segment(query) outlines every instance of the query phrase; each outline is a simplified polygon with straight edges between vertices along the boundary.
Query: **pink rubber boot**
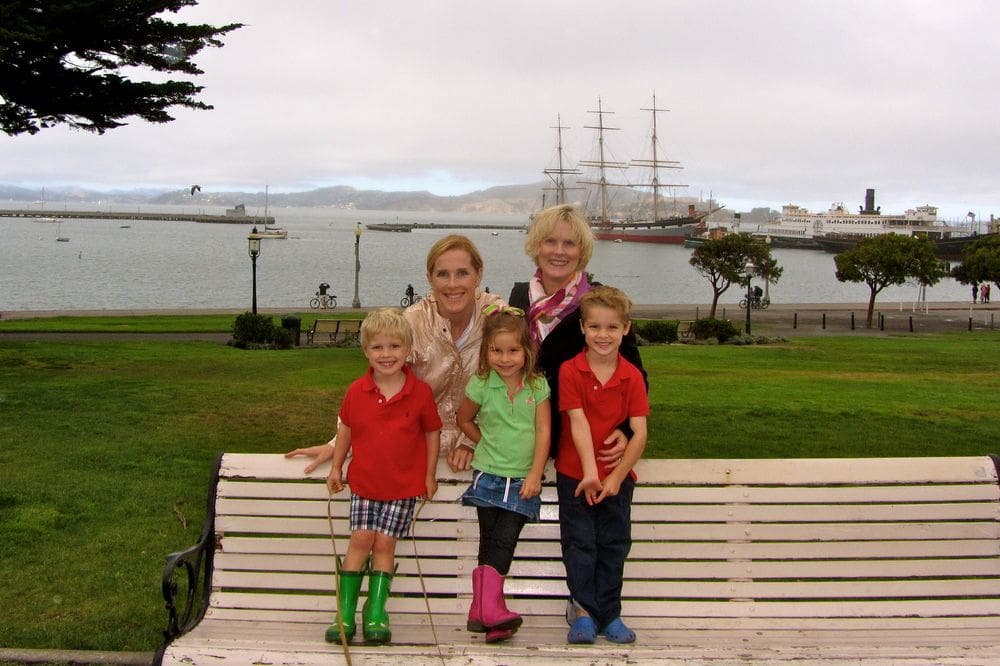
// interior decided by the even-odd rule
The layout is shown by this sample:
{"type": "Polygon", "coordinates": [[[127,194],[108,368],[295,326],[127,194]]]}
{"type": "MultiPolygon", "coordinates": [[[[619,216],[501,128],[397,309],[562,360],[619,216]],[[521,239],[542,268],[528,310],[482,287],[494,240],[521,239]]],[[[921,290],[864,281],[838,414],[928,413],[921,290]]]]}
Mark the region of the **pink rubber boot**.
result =
{"type": "MultiPolygon", "coordinates": [[[[521,625],[523,621],[520,615],[509,610],[506,606],[504,596],[504,577],[495,569],[488,565],[482,565],[476,568],[481,570],[481,619],[484,626],[493,633],[508,630],[512,633],[521,625]]],[[[494,640],[501,640],[508,636],[501,636],[494,640]]]]}
{"type": "Polygon", "coordinates": [[[482,567],[478,566],[472,572],[473,597],[469,609],[467,623],[467,631],[480,633],[488,631],[482,622],[482,567]]]}

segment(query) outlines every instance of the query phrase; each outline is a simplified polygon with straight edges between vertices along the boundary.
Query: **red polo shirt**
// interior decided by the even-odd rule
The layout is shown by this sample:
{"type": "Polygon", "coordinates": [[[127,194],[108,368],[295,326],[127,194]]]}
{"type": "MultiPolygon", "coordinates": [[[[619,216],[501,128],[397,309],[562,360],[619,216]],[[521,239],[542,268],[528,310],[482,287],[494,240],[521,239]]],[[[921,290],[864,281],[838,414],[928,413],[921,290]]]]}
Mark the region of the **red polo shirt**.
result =
{"type": "MultiPolygon", "coordinates": [[[[582,408],[590,427],[595,454],[612,431],[629,418],[649,415],[648,398],[641,371],[619,354],[617,369],[603,386],[591,370],[584,350],[561,365],[559,375],[559,403],[561,423],[560,439],[555,464],[556,471],[578,480],[583,478],[582,464],[573,442],[567,410],[582,408]]],[[[604,479],[610,471],[598,463],[599,479],[604,479]]],[[[636,479],[635,471],[630,471],[630,477],[636,479]]]]}
{"type": "Polygon", "coordinates": [[[442,424],[430,387],[415,377],[409,367],[404,367],[406,379],[401,391],[387,401],[374,382],[372,369],[351,384],[346,394],[339,414],[341,421],[351,429],[351,446],[352,456],[348,469],[348,481],[352,492],[367,499],[390,500],[421,496],[426,493],[427,450],[425,433],[441,430],[442,424]]]}

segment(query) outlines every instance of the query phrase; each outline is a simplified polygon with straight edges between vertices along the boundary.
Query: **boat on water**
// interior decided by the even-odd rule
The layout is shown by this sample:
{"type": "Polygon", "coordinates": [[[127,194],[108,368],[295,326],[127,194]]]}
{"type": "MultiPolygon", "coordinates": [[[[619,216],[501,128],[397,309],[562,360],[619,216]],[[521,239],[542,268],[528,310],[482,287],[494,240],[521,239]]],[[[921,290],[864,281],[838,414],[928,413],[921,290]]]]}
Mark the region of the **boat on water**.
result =
{"type": "Polygon", "coordinates": [[[700,234],[687,237],[683,244],[685,248],[691,249],[696,248],[701,245],[710,240],[720,239],[729,233],[727,229],[723,227],[715,227],[700,234]]]}
{"type": "Polygon", "coordinates": [[[659,169],[683,169],[678,161],[661,159],[657,128],[657,114],[668,110],[656,106],[656,97],[654,92],[652,107],[640,109],[652,113],[652,130],[650,139],[651,153],[649,159],[632,160],[629,165],[647,169],[651,175],[648,182],[625,184],[609,183],[606,174],[608,169],[626,169],[628,165],[608,160],[605,153],[604,134],[606,130],[618,129],[605,126],[604,116],[612,112],[604,110],[600,99],[598,99],[598,110],[589,112],[597,115],[597,125],[587,127],[597,131],[598,153],[596,159],[581,161],[580,165],[597,169],[597,179],[579,181],[596,187],[600,203],[600,214],[590,216],[595,237],[599,240],[673,244],[683,244],[687,238],[705,233],[708,229],[706,219],[722,207],[717,207],[710,201],[707,209],[699,211],[694,204],[688,204],[686,212],[661,213],[662,200],[660,194],[661,188],[682,188],[688,185],[676,183],[665,184],[660,182],[659,169]],[[645,213],[613,219],[609,216],[607,189],[616,186],[623,186],[651,192],[651,216],[645,218],[645,213]]]}
{"type": "MultiPolygon", "coordinates": [[[[1000,235],[996,233],[989,234],[974,234],[967,236],[943,239],[935,238],[928,238],[936,256],[941,259],[952,260],[961,260],[965,248],[976,240],[983,237],[1000,235]]],[[[852,249],[862,240],[869,237],[855,237],[833,235],[815,239],[820,248],[829,253],[840,253],[852,249]]]]}
{"type": "Polygon", "coordinates": [[[763,236],[775,247],[821,249],[834,254],[852,248],[862,239],[888,234],[896,234],[926,238],[934,244],[936,253],[943,258],[956,258],[961,256],[962,248],[975,238],[968,227],[943,224],[937,220],[937,207],[929,205],[918,206],[901,214],[882,214],[881,209],[875,205],[875,190],[869,187],[866,191],[865,203],[856,213],[849,211],[842,202],[834,202],[826,212],[814,213],[802,207],[790,204],[783,206],[782,213],[777,220],[749,232],[754,235],[763,236]]]}
{"type": "Polygon", "coordinates": [[[61,222],[59,222],[57,233],[56,242],[69,242],[70,240],[69,236],[64,236],[61,231],[61,222]]]}
{"type": "MultiPolygon", "coordinates": [[[[253,233],[263,239],[287,239],[288,235],[288,231],[280,226],[269,224],[265,222],[263,230],[257,230],[255,226],[253,233]]],[[[265,199],[264,220],[268,219],[268,210],[269,186],[265,185],[265,199]]]]}
{"type": "Polygon", "coordinates": [[[929,205],[918,206],[899,214],[883,214],[880,207],[875,205],[875,190],[870,188],[866,190],[865,204],[853,213],[841,202],[834,202],[826,211],[814,213],[803,207],[792,204],[783,205],[781,216],[766,221],[745,223],[736,215],[731,230],[762,238],[773,247],[781,248],[821,250],[838,253],[854,247],[860,240],[890,233],[927,238],[935,248],[936,255],[944,259],[959,259],[965,246],[976,239],[971,226],[944,223],[937,219],[937,207],[929,205]]]}
{"type": "Polygon", "coordinates": [[[382,222],[380,223],[367,223],[366,228],[370,230],[380,231],[408,233],[412,231],[415,225],[411,223],[392,223],[382,222]]]}
{"type": "Polygon", "coordinates": [[[265,225],[263,231],[259,230],[256,234],[262,238],[281,239],[287,239],[288,231],[282,227],[269,225],[265,225]]]}

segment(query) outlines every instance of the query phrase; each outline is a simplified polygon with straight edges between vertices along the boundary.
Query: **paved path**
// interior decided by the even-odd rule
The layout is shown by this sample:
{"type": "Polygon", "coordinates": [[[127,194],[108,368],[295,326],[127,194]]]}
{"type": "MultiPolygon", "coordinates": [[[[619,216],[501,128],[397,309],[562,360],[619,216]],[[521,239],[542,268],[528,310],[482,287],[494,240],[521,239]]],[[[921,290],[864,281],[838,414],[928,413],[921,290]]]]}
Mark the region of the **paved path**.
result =
{"type": "MultiPolygon", "coordinates": [[[[768,310],[751,310],[751,330],[756,335],[800,336],[850,333],[875,334],[905,333],[910,331],[911,319],[914,332],[957,332],[972,329],[1000,329],[1000,304],[969,304],[950,302],[930,302],[915,309],[912,303],[877,302],[873,329],[864,329],[867,303],[836,303],[772,304],[768,310]],[[884,330],[879,329],[879,314],[884,317],[884,330]]],[[[127,340],[203,340],[224,343],[231,337],[228,333],[37,333],[5,332],[0,329],[0,339],[127,340]]],[[[51,311],[22,311],[1,313],[1,319],[19,319],[64,316],[113,316],[231,314],[235,316],[244,313],[244,309],[159,309],[155,310],[51,311]]],[[[709,305],[663,304],[636,304],[633,309],[633,317],[691,320],[708,316],[709,305]]],[[[746,312],[733,304],[718,306],[716,318],[728,318],[742,330],[745,324],[746,312]]],[[[278,317],[290,313],[289,309],[261,309],[260,312],[278,317]]],[[[369,309],[340,308],[336,313],[362,315],[369,309]]],[[[308,314],[302,321],[303,330],[308,327],[308,314]]]]}

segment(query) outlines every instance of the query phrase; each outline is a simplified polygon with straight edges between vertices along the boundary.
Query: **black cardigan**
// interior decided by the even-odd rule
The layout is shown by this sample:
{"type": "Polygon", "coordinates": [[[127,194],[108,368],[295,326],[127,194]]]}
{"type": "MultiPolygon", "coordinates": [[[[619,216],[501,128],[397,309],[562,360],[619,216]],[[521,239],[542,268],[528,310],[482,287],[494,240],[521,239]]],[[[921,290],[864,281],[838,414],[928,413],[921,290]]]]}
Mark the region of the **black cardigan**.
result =
{"type": "MultiPolygon", "coordinates": [[[[576,356],[585,346],[585,339],[580,324],[581,318],[579,307],[571,313],[562,318],[541,343],[538,356],[538,367],[545,376],[551,389],[550,401],[552,409],[551,457],[555,458],[561,427],[561,416],[559,411],[558,396],[559,390],[558,379],[560,366],[566,361],[576,356]]],[[[634,331],[630,331],[623,339],[620,350],[621,355],[639,369],[648,389],[648,378],[642,364],[634,331]]],[[[508,303],[513,306],[521,308],[527,313],[530,306],[528,282],[514,283],[508,303]]],[[[631,436],[631,431],[626,420],[620,427],[627,436],[631,436]]],[[[591,286],[600,286],[595,281],[591,286]]]]}

